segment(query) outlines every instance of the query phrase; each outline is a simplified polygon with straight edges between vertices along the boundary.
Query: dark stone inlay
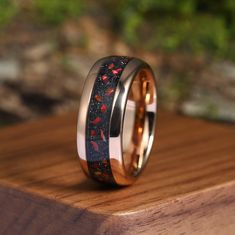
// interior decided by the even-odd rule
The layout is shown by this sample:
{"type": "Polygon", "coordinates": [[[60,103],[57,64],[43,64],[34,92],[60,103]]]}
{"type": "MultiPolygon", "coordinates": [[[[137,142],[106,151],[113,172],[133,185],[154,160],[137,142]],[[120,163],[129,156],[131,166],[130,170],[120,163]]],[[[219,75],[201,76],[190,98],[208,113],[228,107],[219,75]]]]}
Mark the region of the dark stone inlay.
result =
{"type": "Polygon", "coordinates": [[[115,183],[110,164],[109,155],[109,127],[111,111],[114,95],[118,82],[123,71],[125,67],[130,60],[130,58],[126,57],[117,57],[109,57],[102,65],[96,79],[93,89],[89,105],[87,117],[86,128],[86,155],[88,164],[88,168],[91,176],[96,180],[113,184],[115,183]]]}

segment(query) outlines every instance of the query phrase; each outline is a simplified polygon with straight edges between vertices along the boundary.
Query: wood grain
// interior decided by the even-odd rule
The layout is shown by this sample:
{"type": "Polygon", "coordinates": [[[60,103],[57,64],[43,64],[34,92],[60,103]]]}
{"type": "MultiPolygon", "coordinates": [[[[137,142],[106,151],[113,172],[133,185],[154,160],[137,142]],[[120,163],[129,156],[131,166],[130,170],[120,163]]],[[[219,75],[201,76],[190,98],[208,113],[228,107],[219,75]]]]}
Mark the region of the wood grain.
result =
{"type": "Polygon", "coordinates": [[[97,234],[222,234],[231,235],[235,234],[235,128],[231,126],[222,124],[219,125],[170,114],[166,112],[161,111],[159,116],[156,139],[149,163],[142,175],[133,186],[122,188],[108,188],[97,184],[85,178],[79,166],[76,149],[76,114],[72,113],[63,116],[51,117],[33,122],[0,129],[0,226],[0,234],[97,234]]]}

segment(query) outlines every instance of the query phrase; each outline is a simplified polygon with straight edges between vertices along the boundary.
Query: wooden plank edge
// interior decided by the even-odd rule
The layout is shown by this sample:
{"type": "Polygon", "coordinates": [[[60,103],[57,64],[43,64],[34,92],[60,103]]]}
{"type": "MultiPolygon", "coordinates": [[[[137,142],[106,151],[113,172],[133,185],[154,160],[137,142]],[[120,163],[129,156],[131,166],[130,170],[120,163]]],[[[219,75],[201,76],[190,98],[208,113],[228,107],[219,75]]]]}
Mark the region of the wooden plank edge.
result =
{"type": "Polygon", "coordinates": [[[150,209],[135,213],[122,214],[107,218],[97,234],[143,234],[154,235],[158,234],[165,235],[189,234],[200,235],[215,235],[213,234],[222,235],[235,235],[235,181],[231,181],[226,183],[190,193],[182,195],[176,198],[171,198],[164,202],[158,204],[150,209]]]}
{"type": "Polygon", "coordinates": [[[1,207],[0,214],[1,220],[0,225],[0,234],[25,234],[51,234],[55,235],[60,234],[78,234],[82,235],[93,234],[160,234],[208,234],[206,235],[215,234],[234,234],[235,228],[235,180],[224,184],[183,195],[176,198],[171,198],[164,202],[160,202],[148,209],[133,213],[106,215],[95,213],[82,208],[77,208],[32,194],[16,189],[3,186],[0,187],[0,199],[1,207]]]}

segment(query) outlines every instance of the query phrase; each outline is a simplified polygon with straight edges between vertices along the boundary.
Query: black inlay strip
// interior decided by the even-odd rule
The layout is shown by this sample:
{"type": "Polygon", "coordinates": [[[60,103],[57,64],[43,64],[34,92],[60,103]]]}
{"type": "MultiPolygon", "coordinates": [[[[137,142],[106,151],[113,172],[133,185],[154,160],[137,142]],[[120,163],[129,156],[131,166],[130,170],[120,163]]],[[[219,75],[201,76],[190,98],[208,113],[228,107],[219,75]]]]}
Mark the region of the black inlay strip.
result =
{"type": "Polygon", "coordinates": [[[130,60],[130,58],[126,57],[109,57],[102,65],[95,81],[89,105],[87,117],[86,128],[86,155],[88,166],[89,171],[91,176],[96,180],[109,183],[115,184],[115,181],[112,172],[110,164],[109,155],[109,132],[110,118],[114,95],[118,82],[123,71],[125,67],[130,60]]]}

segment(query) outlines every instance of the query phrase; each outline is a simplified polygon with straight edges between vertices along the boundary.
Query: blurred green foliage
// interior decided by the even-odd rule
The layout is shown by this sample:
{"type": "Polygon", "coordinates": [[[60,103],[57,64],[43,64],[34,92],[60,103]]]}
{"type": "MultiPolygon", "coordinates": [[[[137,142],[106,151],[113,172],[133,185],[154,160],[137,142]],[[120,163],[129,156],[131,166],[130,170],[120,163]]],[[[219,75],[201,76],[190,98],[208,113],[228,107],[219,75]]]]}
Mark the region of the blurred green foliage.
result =
{"type": "MultiPolygon", "coordinates": [[[[32,6],[30,9],[38,12],[39,19],[43,21],[44,23],[49,24],[57,25],[61,23],[68,18],[75,17],[79,16],[82,12],[84,5],[84,4],[83,0],[33,0],[32,2],[32,6]]],[[[8,24],[21,9],[22,13],[23,11],[21,8],[22,3],[21,3],[16,0],[0,0],[0,26],[4,26],[8,24]]]]}
{"type": "MultiPolygon", "coordinates": [[[[136,48],[142,47],[142,49],[157,50],[162,50],[166,52],[185,51],[191,53],[202,54],[200,53],[229,58],[235,60],[235,0],[211,1],[213,0],[183,0],[179,1],[173,0],[121,0],[117,1],[101,0],[97,2],[93,0],[89,1],[79,0],[32,0],[32,10],[38,12],[38,18],[47,24],[58,25],[62,23],[68,18],[73,18],[83,14],[89,14],[97,10],[96,15],[105,13],[115,27],[117,34],[122,36],[125,41],[136,48]]],[[[7,24],[18,11],[17,0],[0,0],[0,26],[7,24]]]]}
{"type": "Polygon", "coordinates": [[[216,1],[208,0],[183,0],[179,1],[173,0],[141,0],[137,1],[131,0],[122,0],[113,8],[113,3],[103,0],[104,3],[110,10],[115,17],[115,22],[121,31],[126,41],[137,46],[143,46],[152,50],[160,50],[169,51],[184,50],[193,53],[208,53],[215,55],[231,58],[235,60],[235,0],[216,1]]]}
{"type": "Polygon", "coordinates": [[[18,7],[14,1],[10,0],[0,0],[0,27],[2,27],[6,25],[16,14],[18,11],[18,7]]]}
{"type": "Polygon", "coordinates": [[[43,22],[56,25],[61,23],[68,18],[75,17],[79,16],[81,14],[83,7],[83,1],[81,0],[35,0],[33,5],[35,9],[39,12],[39,16],[43,22]]]}

